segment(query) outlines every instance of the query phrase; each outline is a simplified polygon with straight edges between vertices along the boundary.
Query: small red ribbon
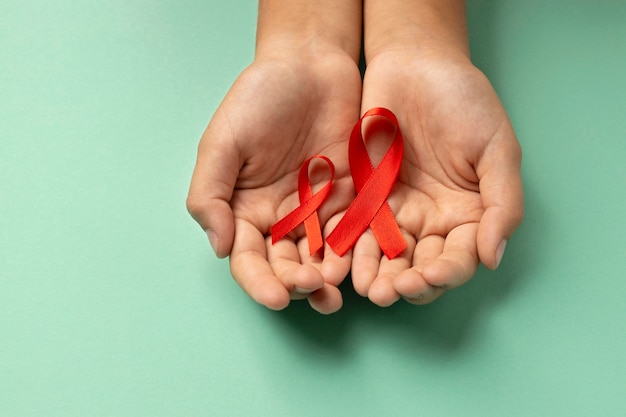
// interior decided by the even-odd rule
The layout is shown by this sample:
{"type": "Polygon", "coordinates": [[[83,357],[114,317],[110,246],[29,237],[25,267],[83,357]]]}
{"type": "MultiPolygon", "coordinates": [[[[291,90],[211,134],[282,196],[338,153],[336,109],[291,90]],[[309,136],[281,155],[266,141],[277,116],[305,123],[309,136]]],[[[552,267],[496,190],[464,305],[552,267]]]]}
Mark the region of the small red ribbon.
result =
{"type": "Polygon", "coordinates": [[[353,246],[368,226],[372,228],[373,233],[385,255],[391,260],[400,254],[407,246],[389,205],[386,200],[397,178],[402,161],[404,146],[402,136],[397,119],[390,110],[383,108],[373,108],[366,112],[354,127],[350,137],[349,146],[349,163],[357,195],[345,214],[336,227],[327,238],[327,242],[338,255],[342,256],[353,246]],[[365,146],[361,130],[362,123],[365,118],[372,116],[382,116],[395,126],[395,135],[389,148],[376,168],[374,168],[365,146]]]}
{"type": "Polygon", "coordinates": [[[323,242],[318,214],[317,210],[329,195],[335,172],[335,168],[331,160],[325,156],[321,155],[315,155],[305,161],[299,172],[298,187],[300,206],[298,207],[271,227],[272,240],[272,244],[283,238],[300,224],[304,223],[306,235],[308,240],[310,256],[319,251],[323,246],[323,242]],[[331,173],[331,177],[329,181],[324,187],[314,194],[313,194],[309,178],[309,165],[315,158],[324,160],[328,164],[331,173]]]}

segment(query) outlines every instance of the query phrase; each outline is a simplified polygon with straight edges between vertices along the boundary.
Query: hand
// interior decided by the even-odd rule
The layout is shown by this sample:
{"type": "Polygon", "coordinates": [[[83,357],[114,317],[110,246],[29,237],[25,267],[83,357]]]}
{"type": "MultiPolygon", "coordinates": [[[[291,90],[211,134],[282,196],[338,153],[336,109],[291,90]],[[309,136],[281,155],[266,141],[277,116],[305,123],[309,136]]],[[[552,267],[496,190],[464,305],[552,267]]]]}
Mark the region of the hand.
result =
{"type": "MultiPolygon", "coordinates": [[[[520,171],[521,151],[509,120],[495,92],[487,79],[464,55],[426,54],[405,47],[380,53],[368,63],[363,86],[363,111],[376,106],[387,107],[397,115],[405,142],[404,160],[398,180],[388,200],[409,246],[402,255],[392,260],[382,256],[378,244],[370,230],[361,237],[353,249],[352,278],[356,291],[382,306],[390,305],[402,297],[416,305],[431,302],[449,289],[463,284],[474,275],[479,262],[492,269],[498,266],[507,241],[523,218],[523,195],[520,171]]],[[[390,133],[372,124],[368,149],[380,143],[379,136],[390,137],[390,133]]]]}
{"type": "MultiPolygon", "coordinates": [[[[283,309],[293,299],[308,298],[312,307],[323,313],[332,313],[342,306],[341,295],[336,287],[349,272],[351,258],[341,258],[325,246],[323,256],[310,256],[302,225],[286,238],[272,245],[269,233],[271,225],[298,206],[297,177],[303,161],[316,154],[324,154],[334,162],[337,170],[331,196],[318,211],[325,236],[330,232],[352,199],[354,194],[348,169],[346,150],[350,131],[358,117],[361,94],[361,81],[357,65],[350,55],[328,48],[275,50],[259,58],[240,75],[217,110],[200,141],[197,160],[187,201],[188,211],[207,233],[218,257],[230,256],[231,273],[237,282],[251,298],[272,309],[283,309]]],[[[328,179],[328,169],[317,170],[311,169],[311,182],[323,185],[328,179]]]]}

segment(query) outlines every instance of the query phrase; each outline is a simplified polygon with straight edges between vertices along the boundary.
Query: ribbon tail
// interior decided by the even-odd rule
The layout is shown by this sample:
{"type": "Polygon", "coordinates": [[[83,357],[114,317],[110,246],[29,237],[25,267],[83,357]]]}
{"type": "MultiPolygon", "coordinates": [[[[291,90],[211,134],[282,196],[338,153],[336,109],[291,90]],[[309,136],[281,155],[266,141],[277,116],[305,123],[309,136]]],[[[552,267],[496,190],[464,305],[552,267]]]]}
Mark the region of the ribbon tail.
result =
{"type": "Polygon", "coordinates": [[[379,211],[370,224],[372,231],[382,250],[388,259],[393,259],[402,253],[406,249],[408,245],[401,232],[396,222],[391,209],[387,202],[381,206],[379,211]]]}
{"type": "Polygon", "coordinates": [[[323,241],[319,219],[317,212],[315,212],[305,220],[304,223],[309,249],[309,254],[312,256],[320,250],[323,246],[323,241]]]}

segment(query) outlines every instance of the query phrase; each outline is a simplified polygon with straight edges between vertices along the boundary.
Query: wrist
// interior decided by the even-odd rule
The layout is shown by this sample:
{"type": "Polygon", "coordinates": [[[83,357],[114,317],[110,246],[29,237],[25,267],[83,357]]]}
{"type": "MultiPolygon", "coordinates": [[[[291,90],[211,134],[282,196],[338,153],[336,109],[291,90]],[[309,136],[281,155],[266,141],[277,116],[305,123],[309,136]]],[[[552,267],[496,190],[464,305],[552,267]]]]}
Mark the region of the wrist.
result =
{"type": "Polygon", "coordinates": [[[365,34],[364,44],[367,63],[381,54],[398,51],[425,56],[442,55],[469,60],[470,55],[465,13],[465,0],[370,0],[365,2],[364,16],[365,34]]]}
{"type": "Polygon", "coordinates": [[[345,53],[357,63],[360,55],[362,25],[362,5],[361,0],[348,0],[339,2],[335,0],[319,0],[315,2],[292,0],[260,0],[259,5],[259,13],[257,31],[256,58],[306,51],[310,51],[315,54],[322,53],[345,53]]]}
{"type": "Polygon", "coordinates": [[[267,38],[257,44],[254,61],[256,62],[282,60],[292,61],[295,60],[311,65],[321,63],[330,57],[346,59],[358,66],[358,56],[349,49],[340,44],[321,38],[315,37],[274,36],[267,38]]]}

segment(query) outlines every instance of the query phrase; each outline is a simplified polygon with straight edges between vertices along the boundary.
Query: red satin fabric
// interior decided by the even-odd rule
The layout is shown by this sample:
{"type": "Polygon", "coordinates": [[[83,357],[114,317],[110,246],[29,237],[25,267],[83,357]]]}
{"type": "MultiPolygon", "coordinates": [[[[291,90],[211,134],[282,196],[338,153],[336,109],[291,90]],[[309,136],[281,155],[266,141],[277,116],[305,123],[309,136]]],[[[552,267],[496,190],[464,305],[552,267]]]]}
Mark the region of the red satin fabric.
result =
{"type": "Polygon", "coordinates": [[[316,155],[306,160],[300,170],[298,181],[298,187],[300,206],[291,212],[286,216],[271,227],[272,240],[272,244],[283,238],[300,224],[304,223],[306,234],[308,241],[310,255],[313,255],[323,247],[323,242],[317,210],[329,195],[335,172],[334,166],[331,160],[325,156],[321,155],[316,155]],[[331,173],[331,177],[329,181],[324,187],[314,194],[313,194],[309,178],[309,165],[315,158],[324,160],[328,164],[331,173]]]}
{"type": "Polygon", "coordinates": [[[390,110],[383,108],[373,108],[365,113],[355,126],[352,131],[349,143],[349,160],[351,172],[357,195],[345,214],[336,227],[327,238],[327,242],[338,255],[343,256],[356,242],[369,225],[384,253],[390,260],[396,257],[408,246],[396,222],[390,207],[386,200],[397,178],[402,160],[404,147],[402,135],[396,117],[390,110]],[[377,167],[374,167],[367,152],[361,130],[363,120],[371,116],[380,116],[385,118],[394,125],[396,132],[390,147],[377,167]]]}

